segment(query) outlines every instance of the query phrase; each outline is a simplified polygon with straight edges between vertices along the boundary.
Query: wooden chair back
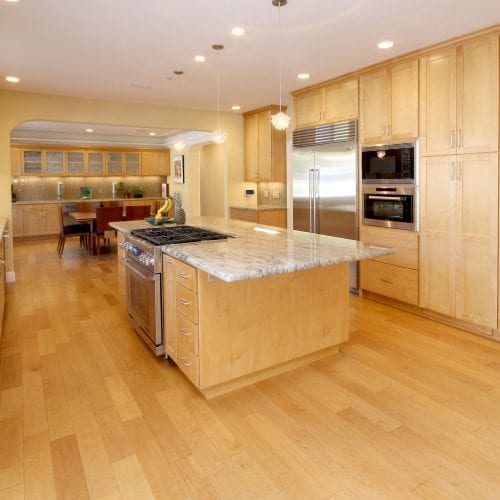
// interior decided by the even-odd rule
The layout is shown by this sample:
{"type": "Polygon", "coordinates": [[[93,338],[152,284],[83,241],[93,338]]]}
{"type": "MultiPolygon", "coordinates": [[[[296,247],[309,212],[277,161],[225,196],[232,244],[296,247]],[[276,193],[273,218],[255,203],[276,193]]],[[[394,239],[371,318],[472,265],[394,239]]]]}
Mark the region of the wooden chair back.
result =
{"type": "Polygon", "coordinates": [[[112,222],[122,221],[123,208],[119,206],[112,207],[96,207],[96,227],[97,233],[103,233],[106,231],[114,231],[114,229],[109,226],[109,223],[112,222]]]}
{"type": "Polygon", "coordinates": [[[147,217],[151,215],[151,205],[140,205],[138,206],[126,206],[125,209],[126,214],[125,218],[127,221],[134,220],[142,220],[147,217]]]}

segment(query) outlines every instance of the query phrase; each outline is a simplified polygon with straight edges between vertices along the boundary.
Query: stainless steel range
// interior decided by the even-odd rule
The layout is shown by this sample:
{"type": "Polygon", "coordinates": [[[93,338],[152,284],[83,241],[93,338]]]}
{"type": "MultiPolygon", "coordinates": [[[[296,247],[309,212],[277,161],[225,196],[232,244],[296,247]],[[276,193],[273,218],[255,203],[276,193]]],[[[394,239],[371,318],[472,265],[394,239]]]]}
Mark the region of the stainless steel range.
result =
{"type": "Polygon", "coordinates": [[[137,332],[157,356],[165,353],[163,329],[162,293],[163,286],[161,246],[165,245],[196,242],[210,240],[220,240],[227,239],[228,235],[192,226],[173,226],[132,230],[130,235],[126,235],[122,247],[125,251],[127,310],[131,322],[137,332]]]}

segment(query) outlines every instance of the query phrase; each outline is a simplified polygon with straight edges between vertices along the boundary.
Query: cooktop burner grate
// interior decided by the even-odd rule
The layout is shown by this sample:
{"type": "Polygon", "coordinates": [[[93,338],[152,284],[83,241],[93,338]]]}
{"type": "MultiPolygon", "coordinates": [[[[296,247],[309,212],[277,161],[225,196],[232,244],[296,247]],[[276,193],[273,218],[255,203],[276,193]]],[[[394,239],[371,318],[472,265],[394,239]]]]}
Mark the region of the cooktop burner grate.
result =
{"type": "Polygon", "coordinates": [[[172,227],[168,227],[152,228],[132,230],[131,235],[145,240],[154,245],[158,246],[170,244],[188,243],[209,240],[221,240],[229,238],[224,234],[192,226],[176,226],[172,227]]]}

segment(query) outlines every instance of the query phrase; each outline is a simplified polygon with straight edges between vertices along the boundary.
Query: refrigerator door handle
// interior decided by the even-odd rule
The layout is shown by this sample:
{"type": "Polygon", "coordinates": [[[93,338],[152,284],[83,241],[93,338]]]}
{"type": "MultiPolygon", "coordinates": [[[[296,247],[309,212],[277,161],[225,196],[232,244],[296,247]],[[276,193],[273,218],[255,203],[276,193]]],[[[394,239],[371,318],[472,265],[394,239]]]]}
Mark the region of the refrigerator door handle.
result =
{"type": "Polygon", "coordinates": [[[309,169],[309,230],[310,232],[314,232],[313,220],[313,216],[315,208],[314,200],[314,182],[313,177],[314,169],[309,169]]]}
{"type": "Polygon", "coordinates": [[[320,183],[319,185],[320,179],[320,170],[315,168],[314,179],[314,233],[319,233],[319,198],[320,194],[319,189],[320,183]]]}

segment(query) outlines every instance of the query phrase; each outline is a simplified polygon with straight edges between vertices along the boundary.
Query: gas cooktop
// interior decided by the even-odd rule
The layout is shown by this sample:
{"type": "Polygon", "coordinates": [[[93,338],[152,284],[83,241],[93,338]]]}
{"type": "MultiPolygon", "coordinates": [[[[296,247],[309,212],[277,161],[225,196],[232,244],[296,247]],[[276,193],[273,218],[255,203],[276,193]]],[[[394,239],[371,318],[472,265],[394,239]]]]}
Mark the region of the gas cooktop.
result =
{"type": "Polygon", "coordinates": [[[132,230],[130,235],[145,240],[155,246],[159,246],[171,244],[188,243],[209,240],[220,240],[227,239],[228,235],[201,228],[190,226],[176,226],[172,227],[164,227],[141,229],[132,230]]]}

